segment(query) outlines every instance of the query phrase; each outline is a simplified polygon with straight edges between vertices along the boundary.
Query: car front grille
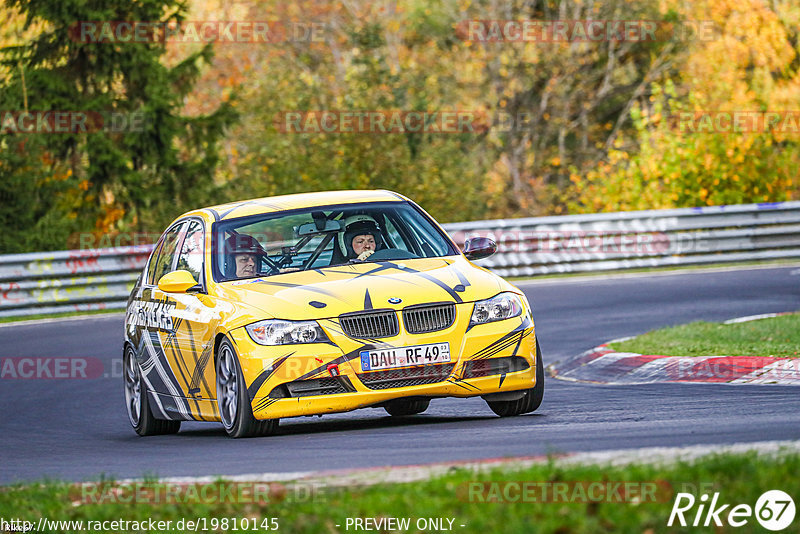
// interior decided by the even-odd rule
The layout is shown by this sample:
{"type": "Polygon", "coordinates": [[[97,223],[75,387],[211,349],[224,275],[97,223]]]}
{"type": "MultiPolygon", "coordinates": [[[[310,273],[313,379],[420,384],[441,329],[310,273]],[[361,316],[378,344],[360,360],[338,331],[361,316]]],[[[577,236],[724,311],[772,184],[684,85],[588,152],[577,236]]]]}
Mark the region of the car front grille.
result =
{"type": "Polygon", "coordinates": [[[373,338],[392,337],[398,334],[398,321],[395,311],[382,311],[380,312],[359,312],[340,316],[340,323],[345,333],[352,338],[373,338]]]}
{"type": "Polygon", "coordinates": [[[471,378],[478,378],[493,375],[497,375],[524,370],[530,367],[527,360],[519,356],[492,358],[488,359],[467,361],[464,365],[463,376],[464,379],[471,378]]]}
{"type": "Polygon", "coordinates": [[[439,331],[447,328],[451,326],[455,319],[455,304],[451,303],[444,304],[426,305],[405,308],[402,313],[404,326],[407,332],[413,334],[418,334],[439,331]]]}
{"type": "Polygon", "coordinates": [[[436,383],[446,380],[451,373],[455,365],[454,363],[446,364],[433,365],[401,369],[395,369],[369,372],[356,375],[368,389],[378,390],[436,383]]]}

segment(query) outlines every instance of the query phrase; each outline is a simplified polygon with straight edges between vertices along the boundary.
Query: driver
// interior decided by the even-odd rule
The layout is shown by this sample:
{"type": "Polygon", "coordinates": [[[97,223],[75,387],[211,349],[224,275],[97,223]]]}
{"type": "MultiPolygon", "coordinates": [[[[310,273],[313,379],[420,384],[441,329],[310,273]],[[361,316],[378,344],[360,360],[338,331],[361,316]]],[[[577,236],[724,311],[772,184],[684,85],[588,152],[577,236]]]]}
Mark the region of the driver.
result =
{"type": "Polygon", "coordinates": [[[344,224],[345,231],[339,237],[341,249],[345,252],[345,261],[353,260],[364,261],[371,256],[374,252],[382,247],[382,242],[380,228],[374,218],[368,215],[355,215],[345,219],[344,224]]]}
{"type": "Polygon", "coordinates": [[[225,268],[225,276],[239,278],[247,278],[256,276],[261,261],[261,257],[266,255],[266,252],[257,240],[251,236],[244,234],[233,234],[225,242],[226,261],[225,268]]]}

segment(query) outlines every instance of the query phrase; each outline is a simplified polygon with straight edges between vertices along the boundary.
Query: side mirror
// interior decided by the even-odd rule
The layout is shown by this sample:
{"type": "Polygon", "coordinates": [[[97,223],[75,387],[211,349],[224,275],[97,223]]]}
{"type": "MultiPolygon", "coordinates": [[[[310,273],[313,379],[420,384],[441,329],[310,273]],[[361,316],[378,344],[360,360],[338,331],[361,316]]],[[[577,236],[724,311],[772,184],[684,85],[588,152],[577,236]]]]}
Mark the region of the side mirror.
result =
{"type": "Polygon", "coordinates": [[[483,237],[475,237],[466,240],[463,251],[467,259],[472,260],[482,259],[490,256],[496,252],[497,246],[493,240],[483,237]]]}
{"type": "Polygon", "coordinates": [[[159,279],[158,284],[158,288],[162,291],[168,293],[188,293],[194,291],[199,291],[201,287],[190,272],[183,270],[177,270],[166,274],[159,279]]]}

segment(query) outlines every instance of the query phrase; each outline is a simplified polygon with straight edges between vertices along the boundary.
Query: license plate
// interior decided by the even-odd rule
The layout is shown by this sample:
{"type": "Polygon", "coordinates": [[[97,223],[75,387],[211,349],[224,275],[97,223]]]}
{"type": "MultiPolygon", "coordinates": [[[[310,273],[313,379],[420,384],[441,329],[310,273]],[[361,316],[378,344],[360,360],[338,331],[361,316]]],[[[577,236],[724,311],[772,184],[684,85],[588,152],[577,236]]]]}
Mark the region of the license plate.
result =
{"type": "Polygon", "coordinates": [[[366,351],[360,351],[362,371],[385,369],[446,363],[451,361],[449,343],[431,344],[366,351]]]}

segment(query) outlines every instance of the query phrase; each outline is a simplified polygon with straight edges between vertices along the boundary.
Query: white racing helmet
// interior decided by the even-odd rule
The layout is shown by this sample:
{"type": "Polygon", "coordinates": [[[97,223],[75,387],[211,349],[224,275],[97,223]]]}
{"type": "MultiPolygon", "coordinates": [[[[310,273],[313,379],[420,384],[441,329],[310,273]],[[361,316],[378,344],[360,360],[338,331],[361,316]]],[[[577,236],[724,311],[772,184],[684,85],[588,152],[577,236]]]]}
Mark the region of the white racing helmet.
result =
{"type": "Polygon", "coordinates": [[[373,217],[361,214],[363,215],[353,215],[345,219],[343,223],[344,231],[340,232],[338,236],[340,248],[347,259],[357,257],[351,244],[355,236],[367,234],[374,236],[376,244],[376,251],[382,247],[382,241],[380,227],[373,217]]]}

